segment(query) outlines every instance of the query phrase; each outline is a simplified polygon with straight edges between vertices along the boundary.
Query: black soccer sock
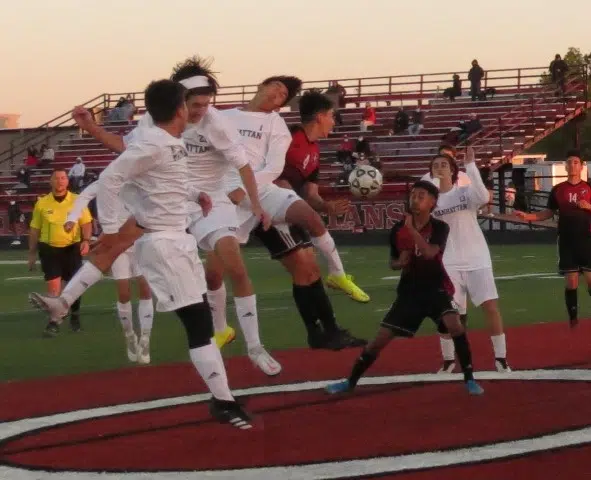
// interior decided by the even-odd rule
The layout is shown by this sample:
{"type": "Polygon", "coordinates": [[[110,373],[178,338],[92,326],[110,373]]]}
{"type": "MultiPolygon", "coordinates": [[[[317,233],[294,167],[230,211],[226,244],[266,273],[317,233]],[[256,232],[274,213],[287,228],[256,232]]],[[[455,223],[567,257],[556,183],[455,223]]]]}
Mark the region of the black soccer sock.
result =
{"type": "Polygon", "coordinates": [[[578,316],[578,308],[577,289],[571,289],[565,288],[565,301],[568,314],[570,320],[575,320],[578,316]]]}
{"type": "Polygon", "coordinates": [[[73,302],[70,308],[71,315],[74,316],[79,316],[80,312],[81,300],[81,298],[79,298],[74,302],[73,302]]]}
{"type": "Polygon", "coordinates": [[[457,357],[461,367],[464,374],[464,380],[466,381],[474,379],[473,374],[472,360],[471,351],[467,336],[465,332],[460,335],[452,337],[454,344],[457,357]]]}
{"type": "Polygon", "coordinates": [[[334,332],[338,329],[334,312],[332,305],[324,287],[322,280],[319,279],[315,282],[308,286],[311,297],[314,302],[314,307],[322,326],[327,333],[334,332]]]}
{"type": "Polygon", "coordinates": [[[309,336],[313,336],[321,333],[315,306],[310,290],[310,286],[301,286],[293,284],[292,289],[292,294],[301,318],[309,336]]]}
{"type": "Polygon", "coordinates": [[[375,361],[379,355],[368,352],[365,349],[358,358],[355,363],[353,367],[350,375],[348,379],[350,387],[354,388],[357,384],[362,375],[364,374],[375,361]]]}

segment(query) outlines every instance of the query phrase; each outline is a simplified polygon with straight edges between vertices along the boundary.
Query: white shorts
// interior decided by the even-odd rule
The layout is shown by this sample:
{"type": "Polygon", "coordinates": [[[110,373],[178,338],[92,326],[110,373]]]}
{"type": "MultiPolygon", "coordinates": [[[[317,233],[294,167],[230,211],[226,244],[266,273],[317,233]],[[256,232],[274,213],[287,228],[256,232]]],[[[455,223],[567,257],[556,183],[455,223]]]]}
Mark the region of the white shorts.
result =
{"type": "Polygon", "coordinates": [[[198,256],[196,240],[193,236],[184,232],[156,232],[154,233],[145,233],[135,244],[136,259],[143,276],[147,281],[157,300],[156,310],[160,312],[173,311],[186,306],[203,302],[203,296],[207,291],[203,266],[198,256]]]}
{"type": "Polygon", "coordinates": [[[111,267],[111,271],[113,279],[118,280],[123,280],[135,278],[141,275],[135,258],[134,247],[131,247],[120,255],[114,262],[111,267]]]}
{"type": "MultiPolygon", "coordinates": [[[[279,187],[274,184],[270,184],[261,189],[259,197],[262,208],[271,216],[273,224],[280,224],[285,223],[285,216],[288,209],[291,205],[297,201],[302,200],[293,190],[279,187]]],[[[251,231],[258,225],[258,219],[252,215],[250,200],[246,197],[238,206],[237,211],[239,223],[239,227],[237,237],[241,243],[246,243],[251,231]]]]}
{"type": "Polygon", "coordinates": [[[199,248],[208,251],[214,250],[215,245],[219,239],[229,236],[235,236],[239,225],[237,212],[237,208],[224,193],[221,195],[211,195],[212,199],[212,209],[207,216],[203,216],[202,212],[200,208],[189,216],[189,230],[196,240],[199,248]]]}
{"type": "Polygon", "coordinates": [[[467,308],[467,296],[468,294],[473,305],[477,307],[489,300],[498,299],[498,294],[494,278],[493,271],[491,267],[468,271],[459,271],[450,269],[446,269],[455,289],[454,297],[454,301],[457,305],[458,310],[461,315],[466,314],[467,308]]]}

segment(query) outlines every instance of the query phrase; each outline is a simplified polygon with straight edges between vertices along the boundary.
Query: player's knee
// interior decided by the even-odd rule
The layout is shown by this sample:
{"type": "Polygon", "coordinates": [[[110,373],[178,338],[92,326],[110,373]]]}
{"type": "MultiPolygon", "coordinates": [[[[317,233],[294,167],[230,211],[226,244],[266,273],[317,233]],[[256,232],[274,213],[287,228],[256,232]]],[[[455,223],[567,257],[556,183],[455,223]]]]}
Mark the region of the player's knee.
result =
{"type": "Polygon", "coordinates": [[[117,287],[118,301],[121,303],[128,303],[131,299],[131,292],[129,282],[128,280],[117,280],[117,287]]]}
{"type": "Polygon", "coordinates": [[[148,283],[145,279],[145,278],[141,276],[137,278],[139,297],[139,298],[143,300],[150,299],[152,298],[151,290],[148,283]]]}
{"type": "Polygon", "coordinates": [[[222,287],[223,279],[223,272],[213,269],[206,268],[205,275],[208,290],[217,290],[222,287]]]}
{"type": "Polygon", "coordinates": [[[466,331],[460,319],[459,315],[455,314],[451,314],[443,316],[443,322],[448,333],[453,337],[461,335],[466,331]]]}
{"type": "Polygon", "coordinates": [[[286,215],[287,223],[294,224],[306,229],[314,238],[322,235],[326,232],[326,227],[324,222],[320,216],[309,204],[302,200],[293,203],[288,209],[286,215]]]}
{"type": "Polygon", "coordinates": [[[210,308],[207,302],[189,305],[174,311],[180,319],[186,331],[189,349],[198,348],[209,344],[214,334],[213,323],[210,308]]]}
{"type": "Polygon", "coordinates": [[[308,285],[317,281],[321,275],[320,269],[317,263],[314,255],[312,249],[299,249],[282,258],[282,263],[289,272],[291,274],[293,283],[297,285],[308,285]]]}

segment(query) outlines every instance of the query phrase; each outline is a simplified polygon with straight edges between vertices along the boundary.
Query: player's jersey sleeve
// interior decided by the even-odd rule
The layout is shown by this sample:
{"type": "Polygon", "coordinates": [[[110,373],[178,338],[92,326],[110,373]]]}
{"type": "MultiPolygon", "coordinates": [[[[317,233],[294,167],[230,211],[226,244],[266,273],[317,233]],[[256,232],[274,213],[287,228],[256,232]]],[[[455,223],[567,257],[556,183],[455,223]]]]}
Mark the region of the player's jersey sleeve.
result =
{"type": "Polygon", "coordinates": [[[138,130],[142,128],[149,128],[154,126],[154,123],[149,113],[145,113],[139,120],[135,128],[122,137],[125,148],[136,138],[137,138],[138,130]]]}
{"type": "Polygon", "coordinates": [[[265,164],[264,168],[254,173],[258,185],[261,186],[273,183],[282,173],[285,165],[286,154],[291,142],[292,138],[291,134],[285,122],[281,116],[277,114],[272,123],[270,136],[265,155],[265,164]]]}
{"type": "Polygon", "coordinates": [[[90,202],[97,196],[98,190],[98,181],[95,181],[86,187],[77,197],[74,203],[72,210],[68,214],[66,222],[77,222],[81,217],[84,211],[90,202]]]}
{"type": "Polygon", "coordinates": [[[554,211],[556,211],[559,209],[559,205],[557,195],[557,190],[558,185],[557,185],[552,188],[548,198],[547,205],[547,209],[554,211]]]}
{"type": "Polygon", "coordinates": [[[449,234],[450,228],[446,222],[434,219],[432,220],[432,233],[429,242],[429,244],[435,245],[439,246],[441,252],[444,252],[449,234]]]}
{"type": "Polygon", "coordinates": [[[489,203],[489,193],[482,179],[480,172],[474,162],[471,162],[466,165],[466,173],[470,180],[470,184],[462,188],[466,188],[468,204],[471,209],[476,210],[480,208],[484,204],[489,203]]]}
{"type": "Polygon", "coordinates": [[[213,148],[221,152],[229,163],[237,169],[241,169],[249,163],[241,143],[241,138],[235,126],[230,123],[218,110],[210,105],[203,119],[203,127],[205,132],[205,136],[213,148]]]}
{"type": "Polygon", "coordinates": [[[390,232],[389,236],[390,258],[392,260],[398,260],[400,256],[400,253],[398,245],[398,234],[401,228],[402,223],[398,222],[398,223],[394,224],[390,232]]]}

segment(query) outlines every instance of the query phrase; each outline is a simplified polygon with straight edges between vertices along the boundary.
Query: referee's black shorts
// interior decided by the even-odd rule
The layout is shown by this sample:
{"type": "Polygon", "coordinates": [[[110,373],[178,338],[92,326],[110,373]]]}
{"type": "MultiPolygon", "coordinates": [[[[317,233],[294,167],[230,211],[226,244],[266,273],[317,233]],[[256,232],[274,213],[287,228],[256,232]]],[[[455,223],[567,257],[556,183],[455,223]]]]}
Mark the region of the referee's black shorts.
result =
{"type": "Polygon", "coordinates": [[[44,277],[46,281],[52,280],[56,278],[61,278],[62,280],[69,281],[82,265],[82,258],[80,252],[80,243],[75,243],[66,247],[56,247],[43,243],[39,243],[39,257],[44,277]]]}

